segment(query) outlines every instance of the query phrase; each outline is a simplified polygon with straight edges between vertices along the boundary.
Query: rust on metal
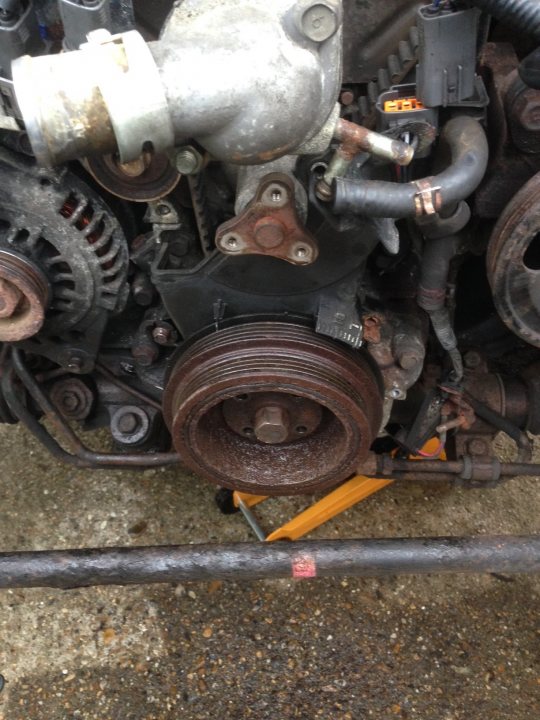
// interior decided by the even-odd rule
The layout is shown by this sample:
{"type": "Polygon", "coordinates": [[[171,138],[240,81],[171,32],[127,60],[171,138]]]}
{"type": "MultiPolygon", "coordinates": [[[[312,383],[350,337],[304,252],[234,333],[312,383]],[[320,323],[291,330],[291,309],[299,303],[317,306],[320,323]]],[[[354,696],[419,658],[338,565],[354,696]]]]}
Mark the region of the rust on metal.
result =
{"type": "Polygon", "coordinates": [[[518,79],[517,70],[520,62],[512,45],[504,43],[485,43],[480,58],[480,69],[488,89],[490,100],[490,161],[486,175],[475,195],[475,214],[483,218],[499,218],[504,208],[518,191],[536,172],[540,171],[540,153],[538,153],[538,132],[534,127],[538,97],[526,93],[522,99],[521,94],[527,88],[521,83],[521,91],[514,92],[518,79]],[[516,146],[526,152],[516,152],[516,146]],[[531,118],[534,125],[529,129],[531,118]],[[531,105],[531,113],[529,113],[529,101],[531,105]]]}
{"type": "Polygon", "coordinates": [[[149,547],[116,547],[112,548],[0,553],[0,588],[54,587],[66,589],[96,585],[129,585],[147,583],[167,583],[215,579],[240,581],[267,578],[299,578],[354,576],[374,577],[401,574],[448,573],[540,573],[540,536],[490,536],[483,535],[471,537],[390,538],[262,543],[219,544],[149,547]]]}
{"type": "Polygon", "coordinates": [[[24,340],[33,336],[41,329],[45,318],[45,312],[49,299],[49,289],[47,280],[41,271],[29,260],[9,250],[0,250],[0,341],[9,342],[15,342],[24,340]]]}
{"type": "Polygon", "coordinates": [[[334,137],[341,142],[337,152],[346,160],[352,160],[358,153],[363,151],[371,154],[383,156],[399,165],[409,165],[414,156],[414,150],[412,146],[399,140],[394,140],[374,132],[364,127],[341,118],[337,123],[334,137]]]}
{"type": "Polygon", "coordinates": [[[269,322],[249,324],[216,332],[193,344],[177,361],[165,390],[164,415],[176,449],[194,472],[221,486],[259,495],[289,495],[315,492],[335,485],[353,475],[358,459],[365,457],[379,429],[382,415],[382,390],[380,381],[367,358],[318,336],[307,328],[290,324],[269,322]],[[260,408],[280,408],[280,412],[260,413],[260,408]],[[257,439],[257,424],[262,437],[257,439]]]}
{"type": "Polygon", "coordinates": [[[151,202],[156,201],[172,192],[182,176],[171,165],[166,155],[145,152],[136,160],[129,163],[121,163],[117,154],[112,154],[87,158],[85,162],[87,168],[96,181],[109,192],[123,199],[136,202],[151,202]]]}
{"type": "Polygon", "coordinates": [[[435,215],[440,211],[442,204],[441,188],[432,185],[432,177],[414,182],[418,190],[415,199],[416,215],[420,217],[426,215],[435,215]]]}
{"type": "Polygon", "coordinates": [[[50,389],[49,394],[52,403],[56,406],[58,410],[66,419],[80,421],[86,419],[91,413],[94,401],[94,394],[85,382],[81,378],[67,377],[56,381],[50,389]]]}
{"type": "Polygon", "coordinates": [[[366,342],[376,344],[381,341],[381,318],[376,315],[367,315],[362,318],[364,329],[363,337],[366,342]]]}
{"type": "Polygon", "coordinates": [[[84,445],[68,423],[64,419],[26,366],[21,351],[13,347],[12,352],[12,369],[2,379],[2,392],[11,411],[50,452],[57,459],[79,468],[105,468],[128,467],[136,468],[153,467],[176,464],[181,461],[177,453],[132,453],[120,454],[97,452],[92,451],[84,445]],[[61,439],[62,444],[71,451],[68,453],[28,409],[16,390],[13,382],[15,373],[38,407],[44,414],[51,426],[61,439]]]}
{"type": "Polygon", "coordinates": [[[413,160],[415,151],[412,146],[404,142],[382,135],[350,121],[340,118],[337,122],[334,132],[334,137],[339,143],[323,177],[316,185],[316,194],[321,201],[328,202],[332,200],[333,196],[332,184],[337,177],[343,177],[355,157],[361,152],[366,152],[403,166],[409,165],[413,160]]]}
{"type": "Polygon", "coordinates": [[[315,262],[319,253],[316,241],[313,237],[302,225],[296,209],[294,181],[287,175],[282,173],[271,173],[263,178],[252,201],[240,215],[224,223],[217,229],[216,244],[219,250],[227,255],[263,255],[275,257],[296,265],[309,265],[315,262]]]}
{"type": "Polygon", "coordinates": [[[243,394],[223,403],[223,415],[228,426],[234,431],[254,441],[258,440],[270,444],[297,440],[308,437],[316,431],[322,420],[323,412],[320,404],[301,397],[274,392],[243,394]]]}
{"type": "Polygon", "coordinates": [[[487,272],[497,310],[504,323],[517,335],[528,343],[540,348],[540,173],[538,173],[515,195],[497,222],[489,243],[487,255],[487,272]]]}

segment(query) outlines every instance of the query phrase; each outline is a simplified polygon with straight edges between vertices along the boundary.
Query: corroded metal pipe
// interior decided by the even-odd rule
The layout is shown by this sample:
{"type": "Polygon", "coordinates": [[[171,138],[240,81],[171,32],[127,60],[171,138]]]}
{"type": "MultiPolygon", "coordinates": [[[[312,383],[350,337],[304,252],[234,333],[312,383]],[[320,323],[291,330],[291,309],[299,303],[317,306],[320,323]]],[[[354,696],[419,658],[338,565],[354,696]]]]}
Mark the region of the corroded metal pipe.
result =
{"type": "Polygon", "coordinates": [[[323,177],[318,183],[316,189],[317,196],[323,201],[328,201],[332,199],[332,184],[336,178],[344,177],[353,160],[359,153],[364,152],[387,160],[402,166],[407,166],[413,161],[415,151],[412,146],[404,142],[372,131],[367,128],[341,118],[337,122],[334,132],[334,139],[339,140],[340,143],[330,161],[323,177]]]}
{"type": "Polygon", "coordinates": [[[399,574],[454,573],[540,573],[540,536],[521,537],[509,536],[379,539],[265,543],[192,545],[184,546],[132,548],[116,548],[0,554],[0,588],[52,587],[65,589],[102,585],[124,585],[209,580],[252,580],[266,578],[305,578],[349,576],[375,577],[399,574]]]}
{"type": "Polygon", "coordinates": [[[489,149],[485,131],[477,120],[468,116],[460,116],[452,119],[445,125],[441,137],[442,142],[449,148],[452,157],[450,166],[437,175],[408,183],[399,183],[375,180],[354,180],[337,176],[333,183],[334,204],[333,208],[336,213],[351,213],[369,217],[402,218],[435,214],[469,197],[476,189],[484,176],[489,158],[489,149]]]}

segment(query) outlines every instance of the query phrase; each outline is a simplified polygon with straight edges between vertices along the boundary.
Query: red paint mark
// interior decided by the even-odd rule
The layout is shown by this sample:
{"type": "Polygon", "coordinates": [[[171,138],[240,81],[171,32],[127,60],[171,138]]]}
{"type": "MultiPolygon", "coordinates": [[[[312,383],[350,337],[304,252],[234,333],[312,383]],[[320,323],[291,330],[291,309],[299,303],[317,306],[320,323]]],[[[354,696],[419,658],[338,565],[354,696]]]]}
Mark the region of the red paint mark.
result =
{"type": "Polygon", "coordinates": [[[307,554],[303,555],[298,555],[292,559],[292,578],[312,578],[317,576],[317,571],[315,559],[310,555],[307,554]]]}

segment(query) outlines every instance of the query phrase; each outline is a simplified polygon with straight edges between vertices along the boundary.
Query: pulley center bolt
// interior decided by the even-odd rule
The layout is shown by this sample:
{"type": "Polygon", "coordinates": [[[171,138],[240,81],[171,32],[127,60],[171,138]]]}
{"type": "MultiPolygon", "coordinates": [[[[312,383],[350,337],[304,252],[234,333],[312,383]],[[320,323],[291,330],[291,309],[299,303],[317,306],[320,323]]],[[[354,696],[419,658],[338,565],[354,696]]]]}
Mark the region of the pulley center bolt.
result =
{"type": "Polygon", "coordinates": [[[289,416],[287,410],[277,405],[269,405],[258,409],[256,414],[254,428],[256,438],[261,442],[268,444],[277,444],[285,442],[290,433],[290,425],[289,416]]]}
{"type": "Polygon", "coordinates": [[[62,404],[65,410],[69,412],[75,412],[79,407],[80,403],[79,399],[75,393],[70,391],[66,391],[62,398],[62,404]]]}
{"type": "Polygon", "coordinates": [[[263,217],[255,224],[255,240],[258,246],[265,249],[272,249],[281,245],[285,238],[285,228],[279,220],[271,217],[263,217]]]}
{"type": "Polygon", "coordinates": [[[13,315],[22,298],[22,293],[17,287],[8,281],[0,278],[0,318],[8,318],[13,315]]]}
{"type": "Polygon", "coordinates": [[[143,153],[140,157],[132,161],[125,163],[118,162],[117,165],[121,172],[128,177],[133,178],[140,177],[148,168],[152,158],[148,153],[143,153]]]}

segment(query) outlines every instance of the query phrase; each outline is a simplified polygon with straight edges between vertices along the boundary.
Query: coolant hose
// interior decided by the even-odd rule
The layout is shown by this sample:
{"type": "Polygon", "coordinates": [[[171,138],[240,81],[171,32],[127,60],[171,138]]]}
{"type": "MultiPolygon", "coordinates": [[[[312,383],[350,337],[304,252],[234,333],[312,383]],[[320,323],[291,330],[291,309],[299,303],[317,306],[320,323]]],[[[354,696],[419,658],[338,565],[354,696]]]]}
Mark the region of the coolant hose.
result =
{"type": "Polygon", "coordinates": [[[489,150],[485,133],[479,122],[472,117],[461,116],[448,121],[441,134],[441,143],[448,145],[451,156],[451,163],[448,168],[436,176],[413,182],[402,184],[387,181],[357,180],[338,178],[334,181],[334,212],[339,213],[351,213],[372,217],[397,218],[414,217],[438,212],[465,199],[475,191],[484,176],[488,164],[489,150]]]}
{"type": "Polygon", "coordinates": [[[513,25],[517,30],[530,35],[536,40],[540,42],[540,4],[539,0],[471,0],[471,3],[492,15],[499,20],[513,25]]]}
{"type": "Polygon", "coordinates": [[[459,242],[458,236],[429,239],[425,246],[422,258],[421,276],[417,298],[418,304],[429,316],[434,332],[442,347],[448,354],[452,363],[455,381],[459,382],[463,376],[463,363],[452,324],[450,314],[446,305],[447,288],[451,262],[456,254],[459,242]]]}

